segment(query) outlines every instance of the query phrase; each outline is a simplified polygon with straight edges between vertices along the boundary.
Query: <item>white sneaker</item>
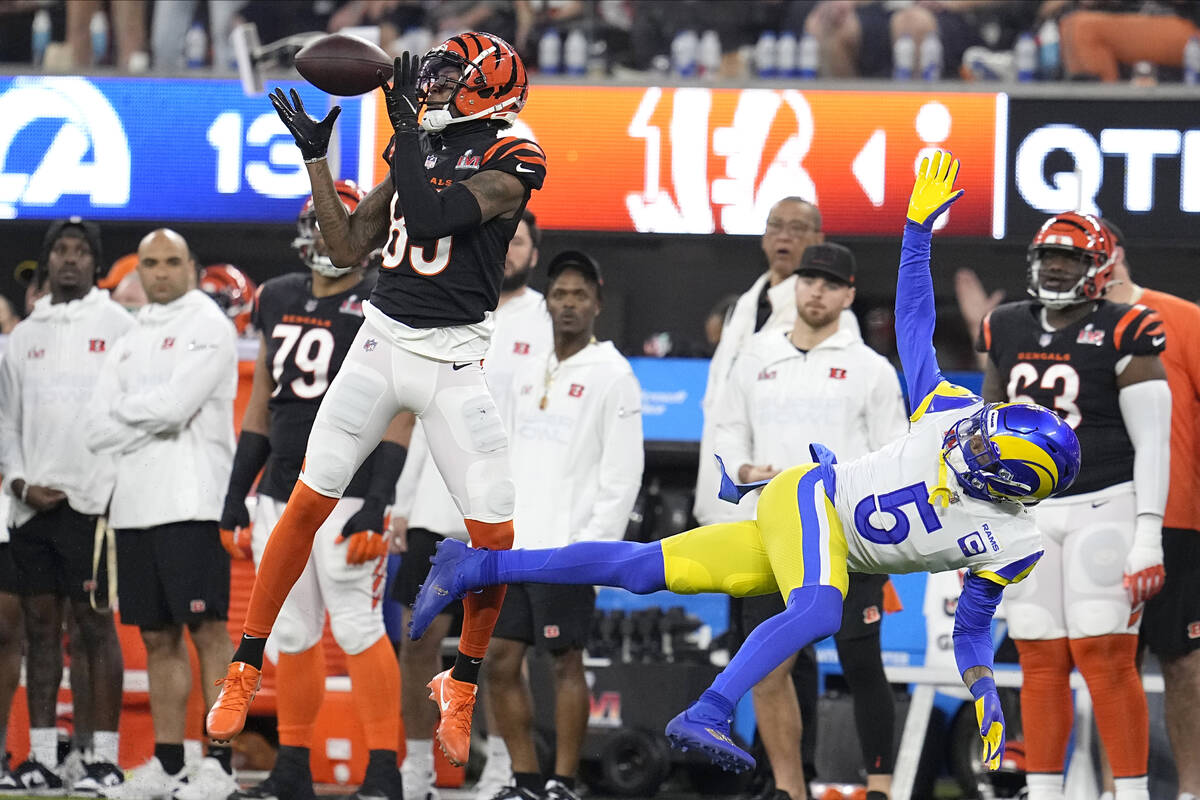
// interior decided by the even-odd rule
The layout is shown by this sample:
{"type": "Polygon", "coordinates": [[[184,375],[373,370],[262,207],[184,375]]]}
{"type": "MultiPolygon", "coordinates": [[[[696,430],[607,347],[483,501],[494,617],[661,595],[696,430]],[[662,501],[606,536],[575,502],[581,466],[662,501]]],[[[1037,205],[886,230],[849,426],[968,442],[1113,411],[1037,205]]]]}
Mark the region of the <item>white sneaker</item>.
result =
{"type": "Polygon", "coordinates": [[[163,800],[171,797],[175,790],[181,785],[185,774],[183,769],[177,776],[167,773],[157,758],[153,757],[147,762],[128,772],[124,783],[102,790],[101,796],[115,800],[163,800]]]}
{"type": "Polygon", "coordinates": [[[484,768],[474,789],[474,800],[490,800],[505,787],[513,784],[513,777],[510,759],[488,758],[484,768]]]}
{"type": "Polygon", "coordinates": [[[186,782],[179,786],[172,795],[175,800],[224,800],[232,793],[238,791],[239,787],[232,775],[226,772],[215,758],[205,757],[195,772],[188,777],[186,782]]]}
{"type": "Polygon", "coordinates": [[[440,800],[440,795],[435,785],[435,772],[432,766],[424,771],[414,765],[411,759],[406,758],[401,767],[401,775],[405,800],[440,800]]]}

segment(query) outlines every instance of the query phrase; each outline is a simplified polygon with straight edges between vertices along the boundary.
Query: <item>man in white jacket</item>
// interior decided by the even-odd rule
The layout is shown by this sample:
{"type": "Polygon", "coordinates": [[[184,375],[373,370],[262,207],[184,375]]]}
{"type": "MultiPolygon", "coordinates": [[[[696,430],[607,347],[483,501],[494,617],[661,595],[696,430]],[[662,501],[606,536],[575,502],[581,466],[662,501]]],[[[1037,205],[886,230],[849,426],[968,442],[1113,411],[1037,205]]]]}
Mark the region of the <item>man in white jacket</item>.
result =
{"type": "MultiPolygon", "coordinates": [[[[608,342],[596,343],[593,324],[602,307],[602,282],[596,262],[580,251],[566,251],[549,264],[546,300],[553,326],[554,349],[515,372],[507,417],[516,492],[517,547],[534,548],[561,546],[578,540],[622,540],[641,481],[644,461],[640,388],[627,360],[608,342]]],[[[581,657],[590,629],[595,597],[593,586],[513,585],[502,608],[486,663],[490,700],[494,716],[511,756],[515,786],[503,788],[496,798],[576,799],[574,780],[589,715],[589,694],[581,657]],[[554,658],[556,740],[554,773],[547,779],[540,774],[533,738],[531,701],[521,667],[529,645],[550,652],[554,658]]]]}
{"type": "Polygon", "coordinates": [[[104,513],[114,486],[113,458],[93,455],[84,445],[86,412],[106,354],[133,324],[131,316],[94,285],[102,260],[97,226],[75,217],[52,224],[44,240],[34,285],[47,281],[50,292],[38,300],[30,317],[16,327],[9,339],[0,380],[0,444],[6,488],[14,497],[11,514],[3,523],[12,527],[11,547],[17,575],[17,591],[23,596],[28,653],[26,675],[30,717],[31,758],[15,771],[14,790],[49,791],[68,789],[54,769],[57,764],[56,700],[62,673],[62,598],[67,598],[79,627],[89,675],[90,708],[82,707],[86,700],[77,696],[79,718],[90,715],[94,725],[88,774],[73,787],[80,791],[94,791],[122,780],[117,763],[123,663],[108,599],[108,575],[103,559],[93,567],[93,546],[98,533],[98,517],[104,513]]]}
{"type": "MultiPolygon", "coordinates": [[[[908,427],[899,380],[889,361],[864,344],[856,327],[842,326],[839,319],[854,300],[855,259],[847,248],[830,242],[807,247],[793,279],[796,317],[790,330],[766,329],[750,337],[736,359],[714,413],[716,451],[741,482],[766,481],[788,467],[809,460],[809,442],[828,444],[844,461],[860,457],[906,434],[908,427]]],[[[893,700],[881,660],[880,631],[886,575],[853,574],[843,608],[843,623],[835,639],[844,674],[852,691],[870,791],[889,793],[893,756],[892,733],[893,700]]],[[[771,764],[778,800],[805,798],[805,779],[799,746],[802,717],[791,675],[797,656],[793,654],[755,686],[752,693],[759,731],[771,764]]],[[[783,610],[782,597],[776,594],[744,598],[742,612],[747,631],[783,610]]],[[[815,734],[815,719],[804,720],[815,734]]]]}
{"type": "Polygon", "coordinates": [[[820,211],[814,204],[799,197],[786,197],[771,207],[761,242],[768,268],[737,301],[722,330],[720,340],[712,357],[703,405],[705,416],[694,506],[694,516],[702,525],[753,518],[753,507],[735,506],[718,500],[717,493],[720,483],[713,459],[713,410],[735,358],[749,337],[763,329],[784,330],[790,328],[796,317],[793,276],[807,247],[824,241],[820,211]]]}
{"type": "MultiPolygon", "coordinates": [[[[404,553],[400,568],[392,587],[392,597],[403,606],[402,630],[407,631],[412,602],[428,572],[437,543],[448,536],[468,543],[469,537],[464,521],[431,455],[422,423],[417,422],[392,509],[392,551],[404,553]]],[[[543,295],[527,285],[537,262],[541,233],[533,213],[526,209],[508,247],[492,339],[484,363],[485,377],[500,414],[505,415],[512,399],[510,390],[513,374],[520,366],[546,355],[552,345],[551,323],[543,295]]],[[[426,636],[414,641],[405,634],[400,641],[400,659],[404,697],[402,709],[407,749],[402,769],[406,800],[439,800],[435,786],[432,733],[438,721],[437,707],[428,703],[426,685],[442,668],[441,644],[456,616],[461,616],[461,604],[454,604],[436,619],[426,636]]],[[[487,800],[511,780],[511,766],[503,738],[496,731],[497,724],[488,713],[487,762],[475,788],[475,800],[487,800]]],[[[481,687],[480,698],[488,707],[485,690],[481,687]]]]}
{"type": "Polygon", "coordinates": [[[237,788],[231,776],[230,748],[210,744],[208,755],[189,783],[183,783],[183,743],[191,672],[183,630],[187,627],[199,658],[205,700],[212,703],[218,691],[213,683],[223,675],[233,648],[226,627],[231,562],[219,539],[218,521],[234,452],[233,408],[237,377],[236,332],[230,320],[212,300],[196,288],[197,270],[185,239],[170,229],[158,229],[145,236],[138,247],[138,269],[149,303],[136,314],[137,327],[117,343],[106,362],[93,396],[86,443],[95,452],[115,455],[117,470],[109,521],[116,531],[118,562],[122,579],[117,587],[123,622],[138,625],[146,647],[156,754],[104,796],[122,798],[173,797],[190,800],[224,797],[237,788]]]}

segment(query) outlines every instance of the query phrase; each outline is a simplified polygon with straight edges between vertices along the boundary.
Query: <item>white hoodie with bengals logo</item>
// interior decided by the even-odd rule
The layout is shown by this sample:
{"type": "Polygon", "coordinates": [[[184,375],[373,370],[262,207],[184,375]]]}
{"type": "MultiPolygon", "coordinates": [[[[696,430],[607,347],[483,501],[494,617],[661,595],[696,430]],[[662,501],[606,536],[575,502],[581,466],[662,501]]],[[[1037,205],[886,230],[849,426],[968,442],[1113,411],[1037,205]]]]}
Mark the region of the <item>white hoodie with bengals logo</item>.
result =
{"type": "MultiPolygon", "coordinates": [[[[0,457],[6,492],[19,477],[29,485],[44,486],[65,492],[70,507],[81,514],[101,514],[107,506],[114,484],[114,463],[111,456],[93,454],[85,444],[88,411],[101,368],[119,338],[135,325],[133,317],[110,298],[108,292],[94,287],[80,300],[54,304],[49,296],[39,299],[30,317],[18,324],[8,338],[3,365],[0,369],[0,457]]],[[[34,510],[14,497],[10,517],[2,522],[18,527],[34,516],[34,510]]]]}

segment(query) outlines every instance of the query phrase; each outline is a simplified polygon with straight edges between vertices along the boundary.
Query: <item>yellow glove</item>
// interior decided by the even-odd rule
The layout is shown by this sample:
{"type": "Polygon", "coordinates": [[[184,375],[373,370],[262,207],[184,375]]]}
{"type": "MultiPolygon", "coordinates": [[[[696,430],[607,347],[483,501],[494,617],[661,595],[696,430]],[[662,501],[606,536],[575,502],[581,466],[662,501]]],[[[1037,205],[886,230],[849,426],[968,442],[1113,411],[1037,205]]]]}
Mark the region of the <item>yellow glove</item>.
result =
{"type": "Polygon", "coordinates": [[[936,151],[931,162],[929,158],[922,159],[908,206],[907,218],[930,232],[935,220],[948,209],[951,204],[964,194],[964,190],[954,191],[953,186],[959,170],[959,163],[948,151],[936,151]]]}
{"type": "Polygon", "coordinates": [[[981,737],[984,745],[982,759],[984,765],[990,770],[996,770],[1000,768],[1005,748],[1005,723],[1000,701],[993,678],[985,677],[977,680],[971,687],[981,737]]]}

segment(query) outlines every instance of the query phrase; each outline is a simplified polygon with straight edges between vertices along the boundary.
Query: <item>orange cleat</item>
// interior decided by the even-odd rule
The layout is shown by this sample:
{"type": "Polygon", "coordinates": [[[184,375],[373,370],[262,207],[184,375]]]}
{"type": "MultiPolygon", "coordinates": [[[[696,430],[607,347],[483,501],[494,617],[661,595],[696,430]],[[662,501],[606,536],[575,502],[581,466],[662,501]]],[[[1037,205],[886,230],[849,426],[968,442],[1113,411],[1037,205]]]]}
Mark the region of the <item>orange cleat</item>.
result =
{"type": "Polygon", "coordinates": [[[478,686],[451,678],[450,669],[436,675],[427,685],[431,691],[430,698],[439,706],[440,720],[437,730],[437,739],[448,760],[455,766],[462,766],[469,759],[472,717],[478,686]]]}
{"type": "Polygon", "coordinates": [[[230,664],[226,677],[215,682],[222,687],[221,692],[206,717],[207,733],[215,741],[228,741],[242,731],[250,705],[261,685],[261,670],[243,662],[235,661],[230,664]]]}

